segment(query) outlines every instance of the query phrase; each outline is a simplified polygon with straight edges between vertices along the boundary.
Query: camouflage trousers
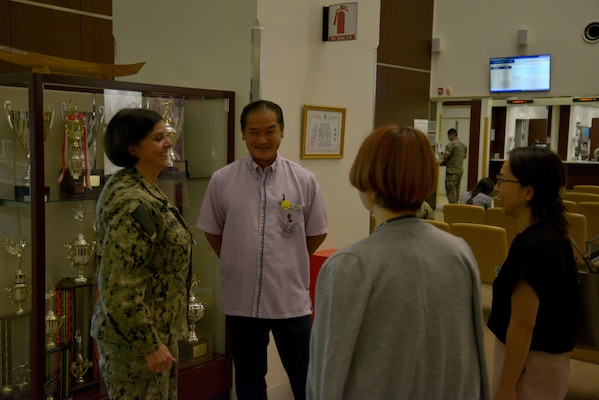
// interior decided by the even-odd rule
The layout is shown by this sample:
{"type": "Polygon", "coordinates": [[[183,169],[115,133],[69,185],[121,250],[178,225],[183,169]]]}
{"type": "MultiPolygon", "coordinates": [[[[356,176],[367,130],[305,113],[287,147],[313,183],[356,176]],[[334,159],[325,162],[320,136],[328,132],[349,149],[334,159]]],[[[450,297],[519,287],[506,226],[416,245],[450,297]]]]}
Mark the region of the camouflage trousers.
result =
{"type": "MultiPolygon", "coordinates": [[[[178,363],[174,363],[171,369],[163,373],[154,373],[149,370],[144,355],[131,350],[130,345],[109,343],[97,341],[99,356],[99,368],[107,388],[110,400],[177,400],[177,385],[178,363]]],[[[178,346],[176,342],[167,345],[174,358],[178,359],[178,346]]]]}
{"type": "Polygon", "coordinates": [[[445,186],[447,199],[449,203],[453,204],[457,204],[459,201],[459,193],[462,177],[462,173],[458,174],[446,174],[445,181],[445,186]]]}

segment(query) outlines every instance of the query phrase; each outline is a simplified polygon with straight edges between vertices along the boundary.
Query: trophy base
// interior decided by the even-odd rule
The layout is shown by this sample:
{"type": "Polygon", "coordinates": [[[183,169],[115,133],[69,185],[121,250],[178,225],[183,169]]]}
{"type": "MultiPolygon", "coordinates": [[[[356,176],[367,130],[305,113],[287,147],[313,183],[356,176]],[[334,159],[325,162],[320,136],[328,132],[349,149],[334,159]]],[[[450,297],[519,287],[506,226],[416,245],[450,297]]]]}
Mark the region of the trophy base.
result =
{"type": "Polygon", "coordinates": [[[187,360],[194,360],[206,356],[208,353],[208,344],[206,339],[201,339],[196,342],[188,342],[187,340],[183,340],[179,342],[179,348],[180,356],[187,360]]]}
{"type": "Polygon", "coordinates": [[[84,176],[85,170],[80,178],[74,180],[69,171],[67,168],[64,173],[63,179],[60,185],[60,194],[67,197],[84,197],[90,195],[99,194],[105,181],[103,170],[93,169],[90,172],[90,181],[91,189],[85,188],[84,176]]]}
{"type": "MultiPolygon", "coordinates": [[[[18,201],[29,202],[31,201],[30,186],[24,185],[16,185],[14,188],[15,200],[18,201]]],[[[49,186],[45,186],[45,193],[44,200],[47,201],[49,196],[50,191],[50,187],[49,186]]]]}

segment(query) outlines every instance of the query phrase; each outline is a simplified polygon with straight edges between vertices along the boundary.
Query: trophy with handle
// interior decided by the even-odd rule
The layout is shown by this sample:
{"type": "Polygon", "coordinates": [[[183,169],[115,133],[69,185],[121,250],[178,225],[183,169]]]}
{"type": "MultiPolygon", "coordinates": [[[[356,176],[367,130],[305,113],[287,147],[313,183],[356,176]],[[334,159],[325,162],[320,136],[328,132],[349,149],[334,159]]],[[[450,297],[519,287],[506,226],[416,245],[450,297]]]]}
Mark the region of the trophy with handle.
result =
{"type": "Polygon", "coordinates": [[[64,133],[62,151],[62,171],[59,180],[61,184],[61,191],[70,194],[79,194],[83,193],[86,186],[90,188],[88,179],[87,154],[87,131],[86,122],[84,114],[78,111],[77,99],[70,99],[69,104],[61,103],[60,107],[62,119],[64,124],[64,133]]]}
{"type": "MultiPolygon", "coordinates": [[[[30,148],[29,111],[23,110],[13,110],[11,100],[4,101],[4,110],[9,124],[18,144],[26,153],[27,166],[26,171],[21,181],[22,185],[18,185],[15,189],[17,196],[28,195],[29,191],[28,189],[31,182],[31,157],[30,148]]],[[[53,106],[48,106],[47,110],[43,114],[43,133],[44,143],[53,124],[55,111],[53,106]]]]}
{"type": "Polygon", "coordinates": [[[189,332],[188,336],[181,344],[181,352],[184,357],[188,359],[195,359],[207,355],[207,340],[198,338],[195,330],[197,322],[203,318],[207,307],[206,303],[201,302],[197,297],[194,290],[200,282],[194,274],[191,280],[191,286],[189,292],[187,315],[188,328],[189,332]]]}
{"type": "Polygon", "coordinates": [[[81,284],[86,283],[87,279],[84,275],[84,268],[94,256],[95,246],[95,240],[89,243],[83,234],[84,209],[83,211],[81,204],[79,206],[72,209],[74,218],[80,223],[80,231],[76,239],[64,245],[68,258],[71,262],[71,267],[77,268],[77,276],[74,281],[81,284]]]}

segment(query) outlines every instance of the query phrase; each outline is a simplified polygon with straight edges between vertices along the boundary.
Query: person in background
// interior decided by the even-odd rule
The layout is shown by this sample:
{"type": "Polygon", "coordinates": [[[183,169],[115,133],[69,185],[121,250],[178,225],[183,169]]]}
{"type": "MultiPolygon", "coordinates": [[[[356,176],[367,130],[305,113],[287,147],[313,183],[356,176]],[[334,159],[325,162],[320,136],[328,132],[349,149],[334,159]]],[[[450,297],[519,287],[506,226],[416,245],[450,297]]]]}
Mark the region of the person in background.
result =
{"type": "Polygon", "coordinates": [[[427,201],[423,201],[421,206],[416,215],[417,215],[418,218],[434,220],[435,218],[434,214],[434,210],[427,201]]]}
{"type": "Polygon", "coordinates": [[[348,399],[489,399],[489,387],[484,348],[483,320],[478,267],[467,242],[415,217],[421,204],[437,187],[438,165],[428,139],[423,133],[410,127],[385,126],[374,130],[363,142],[350,171],[350,182],[358,191],[362,204],[375,216],[377,227],[371,235],[335,253],[323,265],[316,282],[314,323],[311,336],[307,391],[309,399],[329,400],[348,399]]]}
{"type": "Polygon", "coordinates": [[[445,185],[447,199],[449,203],[458,203],[460,186],[463,174],[463,161],[467,156],[467,146],[462,143],[458,138],[458,134],[456,129],[450,128],[447,133],[449,142],[446,146],[443,156],[444,158],[440,166],[446,166],[445,185]]]}
{"type": "Polygon", "coordinates": [[[169,166],[168,149],[173,146],[166,133],[165,124],[160,115],[150,110],[138,109],[125,109],[118,112],[111,120],[106,130],[104,144],[106,155],[116,165],[123,168],[110,177],[99,196],[95,213],[95,225],[98,242],[97,255],[99,260],[98,281],[99,297],[92,316],[91,334],[97,341],[99,356],[99,366],[111,399],[177,399],[178,343],[187,333],[187,287],[192,237],[189,229],[178,210],[156,184],[159,173],[169,166]]]}
{"type": "Polygon", "coordinates": [[[490,195],[493,191],[495,184],[492,179],[488,178],[482,178],[477,184],[473,190],[463,193],[460,197],[460,204],[469,204],[482,207],[486,209],[493,206],[493,199],[490,195]]]}
{"type": "Polygon", "coordinates": [[[310,279],[309,258],[324,240],[328,230],[324,202],[315,174],[277,154],[284,132],[283,112],[278,105],[269,101],[261,100],[246,105],[240,117],[242,137],[249,152],[248,156],[232,163],[215,172],[210,179],[196,226],[205,232],[206,238],[220,259],[222,306],[226,318],[235,370],[236,395],[238,399],[266,399],[267,348],[271,331],[282,362],[289,378],[295,400],[305,399],[312,307],[309,293],[310,279]]]}
{"type": "Polygon", "coordinates": [[[492,392],[495,399],[564,399],[568,389],[569,363],[569,352],[573,350],[573,331],[578,321],[577,269],[568,233],[568,225],[565,214],[566,210],[560,196],[560,190],[565,182],[564,167],[558,156],[549,150],[537,148],[516,148],[510,152],[509,160],[504,163],[497,178],[495,190],[503,202],[503,212],[516,220],[520,232],[512,242],[508,255],[493,284],[492,308],[487,325],[496,337],[495,344],[492,392]]]}

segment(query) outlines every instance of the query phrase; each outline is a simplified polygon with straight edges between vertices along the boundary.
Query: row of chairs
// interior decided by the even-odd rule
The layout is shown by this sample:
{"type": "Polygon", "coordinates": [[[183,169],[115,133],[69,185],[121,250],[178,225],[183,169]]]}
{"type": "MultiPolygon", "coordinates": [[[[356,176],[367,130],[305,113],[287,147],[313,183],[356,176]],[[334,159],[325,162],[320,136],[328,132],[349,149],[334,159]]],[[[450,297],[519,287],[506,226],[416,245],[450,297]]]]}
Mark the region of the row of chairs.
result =
{"type": "Polygon", "coordinates": [[[457,223],[471,223],[501,227],[505,229],[506,233],[508,248],[517,233],[517,228],[514,220],[504,215],[501,207],[492,207],[485,209],[482,207],[464,204],[444,204],[443,209],[444,221],[450,225],[457,223]]]}
{"type": "Polygon", "coordinates": [[[501,266],[507,256],[508,248],[507,238],[505,229],[501,227],[475,223],[457,222],[449,224],[447,222],[435,220],[425,220],[441,229],[463,238],[470,246],[477,262],[482,283],[492,283],[496,275],[496,267],[501,266]]]}

